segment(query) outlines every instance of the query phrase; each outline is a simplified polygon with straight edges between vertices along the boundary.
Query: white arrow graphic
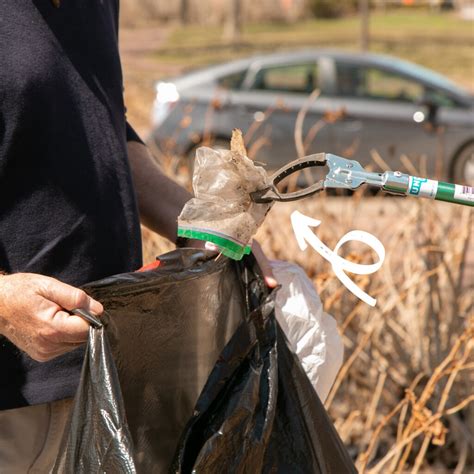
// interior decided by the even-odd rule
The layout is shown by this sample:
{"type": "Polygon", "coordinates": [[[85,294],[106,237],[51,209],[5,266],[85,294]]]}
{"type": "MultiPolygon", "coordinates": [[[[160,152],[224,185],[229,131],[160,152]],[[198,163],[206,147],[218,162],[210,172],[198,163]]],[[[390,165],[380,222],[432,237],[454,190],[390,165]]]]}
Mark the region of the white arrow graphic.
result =
{"type": "Polygon", "coordinates": [[[321,221],[309,217],[302,214],[298,211],[294,211],[291,215],[291,221],[298,244],[301,250],[305,250],[309,245],[315,249],[322,257],[329,261],[336,275],[346,288],[363,301],[374,307],[377,301],[356,285],[348,276],[345,272],[349,272],[361,275],[367,275],[376,272],[382,265],[385,258],[385,250],[383,244],[374,236],[364,231],[357,230],[349,232],[340,239],[332,252],[316,235],[311,228],[320,226],[321,221]],[[358,264],[347,260],[339,256],[338,252],[342,245],[350,241],[359,241],[369,246],[377,253],[379,260],[373,264],[358,264]]]}

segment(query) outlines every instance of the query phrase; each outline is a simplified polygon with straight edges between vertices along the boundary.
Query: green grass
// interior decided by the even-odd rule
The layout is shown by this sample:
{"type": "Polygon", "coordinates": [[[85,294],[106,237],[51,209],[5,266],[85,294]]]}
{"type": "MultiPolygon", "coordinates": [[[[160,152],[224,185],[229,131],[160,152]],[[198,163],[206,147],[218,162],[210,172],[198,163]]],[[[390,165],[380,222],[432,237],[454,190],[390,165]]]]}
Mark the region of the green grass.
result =
{"type": "MultiPolygon", "coordinates": [[[[385,35],[397,38],[402,38],[406,35],[423,37],[438,36],[446,35],[473,39],[473,24],[462,20],[451,14],[440,14],[420,12],[404,13],[376,14],[371,15],[371,29],[374,35],[385,35]]],[[[341,33],[345,36],[357,36],[359,29],[359,21],[357,17],[348,17],[335,20],[321,20],[313,19],[292,24],[262,23],[246,25],[243,31],[243,40],[250,42],[258,41],[283,43],[287,41],[292,41],[296,38],[312,42],[327,35],[336,40],[341,33]]],[[[208,27],[191,26],[177,28],[169,39],[170,45],[194,46],[198,44],[210,44],[221,42],[222,34],[222,29],[218,27],[208,27]]]]}
{"type": "MultiPolygon", "coordinates": [[[[357,16],[333,20],[306,20],[291,24],[269,23],[247,24],[244,28],[241,40],[238,45],[226,44],[223,38],[223,31],[221,27],[201,26],[177,27],[172,31],[163,47],[152,55],[162,64],[176,65],[188,69],[246,56],[255,53],[306,47],[334,47],[354,50],[358,48],[359,32],[360,25],[357,16]]],[[[451,13],[433,13],[422,11],[373,14],[370,21],[371,37],[370,50],[377,52],[388,53],[429,67],[474,90],[474,23],[462,20],[451,13]]]]}

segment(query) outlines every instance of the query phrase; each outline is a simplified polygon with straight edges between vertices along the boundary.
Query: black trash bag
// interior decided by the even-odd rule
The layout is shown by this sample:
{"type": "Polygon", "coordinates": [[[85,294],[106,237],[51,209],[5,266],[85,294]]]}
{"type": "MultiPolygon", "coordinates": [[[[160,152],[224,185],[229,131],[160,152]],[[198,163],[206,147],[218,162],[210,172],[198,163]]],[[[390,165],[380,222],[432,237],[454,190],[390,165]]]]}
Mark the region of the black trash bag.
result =
{"type": "Polygon", "coordinates": [[[270,294],[252,257],[247,257],[241,266],[242,278],[247,306],[243,321],[221,354],[196,404],[195,413],[183,433],[171,471],[178,473],[218,473],[224,471],[230,473],[322,473],[335,474],[356,473],[355,467],[297,357],[289,349],[286,338],[274,317],[274,302],[275,290],[270,294]]]}
{"type": "MultiPolygon", "coordinates": [[[[87,292],[102,303],[106,311],[101,318],[117,370],[120,383],[115,385],[117,400],[121,390],[133,446],[135,469],[140,473],[159,473],[168,471],[183,429],[194,412],[194,406],[219,355],[241,321],[245,305],[237,270],[228,259],[222,257],[215,261],[204,251],[180,249],[160,257],[160,266],[155,270],[117,275],[83,286],[87,292]]],[[[95,428],[102,408],[107,414],[114,400],[101,395],[101,382],[108,379],[109,366],[101,365],[99,360],[97,365],[86,362],[82,375],[79,392],[94,379],[98,389],[87,398],[76,398],[75,405],[81,404],[81,409],[75,407],[67,441],[58,461],[58,465],[71,467],[77,462],[78,468],[57,471],[77,474],[103,471],[81,469],[81,465],[99,465],[94,445],[109,442],[111,447],[118,443],[114,425],[95,428]],[[86,439],[75,434],[83,423],[88,428],[81,428],[87,435],[86,439]],[[90,444],[91,451],[77,449],[80,443],[90,444]]],[[[128,468],[108,470],[101,466],[106,473],[129,472],[128,468]]],[[[111,417],[119,417],[112,407],[111,417]]],[[[97,338],[98,330],[90,331],[97,338]]]]}
{"type": "Polygon", "coordinates": [[[53,472],[62,474],[67,473],[136,473],[131,437],[126,421],[126,417],[117,372],[107,338],[104,332],[104,326],[96,319],[90,330],[82,371],[80,384],[76,393],[71,416],[53,472]]]}
{"type": "Polygon", "coordinates": [[[159,258],[162,263],[158,269],[149,272],[119,275],[88,285],[85,290],[104,304],[107,313],[101,318],[117,368],[120,388],[114,375],[113,364],[103,356],[90,360],[99,339],[103,353],[107,352],[107,339],[99,329],[91,329],[91,340],[72,417],[57,464],[58,472],[156,473],[171,472],[234,473],[286,472],[291,473],[336,473],[355,472],[353,465],[297,358],[290,351],[273,315],[273,294],[269,295],[253,259],[249,257],[238,263],[222,258],[210,261],[204,251],[178,250],[159,258]],[[127,434],[120,396],[121,388],[129,430],[127,434]],[[108,446],[111,456],[96,447],[108,446]]]}

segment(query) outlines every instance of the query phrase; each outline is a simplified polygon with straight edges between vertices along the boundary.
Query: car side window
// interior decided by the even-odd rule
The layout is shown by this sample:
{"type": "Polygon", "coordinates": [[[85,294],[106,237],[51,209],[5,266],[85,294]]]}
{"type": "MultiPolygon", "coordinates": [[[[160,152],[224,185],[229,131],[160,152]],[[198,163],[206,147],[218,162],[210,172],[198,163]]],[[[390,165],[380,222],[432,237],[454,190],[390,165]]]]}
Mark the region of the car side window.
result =
{"type": "Polygon", "coordinates": [[[337,75],[337,89],[340,96],[379,100],[398,101],[412,103],[419,101],[424,96],[424,86],[419,82],[396,73],[375,67],[370,67],[347,63],[338,63],[336,67],[337,75]]]}
{"type": "Polygon", "coordinates": [[[437,89],[431,88],[427,88],[425,91],[424,100],[432,103],[437,106],[450,108],[454,108],[460,105],[455,101],[455,100],[444,92],[437,89]]]}
{"type": "Polygon", "coordinates": [[[276,92],[310,94],[314,89],[318,87],[318,82],[317,65],[314,63],[300,63],[298,64],[266,67],[259,70],[256,75],[251,88],[256,90],[276,92]]]}
{"type": "Polygon", "coordinates": [[[242,70],[220,78],[218,80],[218,85],[223,88],[233,90],[240,89],[245,78],[248,70],[242,70]]]}

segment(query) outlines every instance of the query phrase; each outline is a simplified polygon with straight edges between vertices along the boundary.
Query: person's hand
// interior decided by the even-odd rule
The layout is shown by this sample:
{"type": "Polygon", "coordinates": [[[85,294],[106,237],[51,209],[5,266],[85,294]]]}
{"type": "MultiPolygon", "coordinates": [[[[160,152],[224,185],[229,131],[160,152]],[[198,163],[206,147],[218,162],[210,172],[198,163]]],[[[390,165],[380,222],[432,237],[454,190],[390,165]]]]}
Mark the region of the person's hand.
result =
{"type": "Polygon", "coordinates": [[[270,262],[264,253],[262,248],[257,240],[253,239],[251,244],[252,252],[259,266],[262,271],[266,285],[270,288],[274,288],[279,285],[276,279],[273,274],[272,268],[270,262]]]}
{"type": "Polygon", "coordinates": [[[47,361],[74,349],[85,342],[88,336],[89,324],[80,317],[69,314],[66,310],[72,310],[78,308],[86,310],[97,316],[103,312],[102,305],[88,296],[84,291],[49,277],[30,273],[19,273],[0,276],[0,332],[19,348],[28,354],[32,358],[41,362],[47,361]]]}
{"type": "MultiPolygon", "coordinates": [[[[279,285],[273,274],[270,262],[264,253],[262,248],[257,240],[253,239],[251,244],[252,252],[263,274],[266,285],[270,288],[274,288],[279,285]]],[[[192,239],[188,239],[185,245],[194,248],[203,248],[209,251],[216,252],[214,253],[218,254],[219,250],[218,246],[212,243],[201,240],[192,239]]]]}

